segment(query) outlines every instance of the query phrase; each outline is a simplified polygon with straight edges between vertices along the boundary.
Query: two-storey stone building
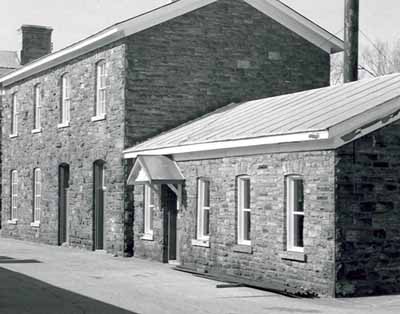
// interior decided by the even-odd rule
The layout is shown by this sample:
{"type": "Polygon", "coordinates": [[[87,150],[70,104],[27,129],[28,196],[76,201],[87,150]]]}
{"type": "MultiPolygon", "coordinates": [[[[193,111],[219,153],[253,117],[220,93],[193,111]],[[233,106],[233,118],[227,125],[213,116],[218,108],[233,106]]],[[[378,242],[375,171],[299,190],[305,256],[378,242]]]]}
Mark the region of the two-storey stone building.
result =
{"type": "MultiPolygon", "coordinates": [[[[131,187],[127,187],[126,181],[132,162],[123,162],[123,150],[162,132],[227,104],[325,86],[329,84],[330,54],[342,50],[342,41],[276,0],[180,0],[110,27],[62,50],[49,54],[47,50],[39,50],[43,56],[0,78],[4,96],[2,107],[2,143],[3,147],[2,182],[2,235],[11,237],[58,245],[64,244],[127,254],[133,254],[133,215],[135,206],[131,187]]],[[[44,28],[41,35],[49,36],[51,31],[44,28]]]]}

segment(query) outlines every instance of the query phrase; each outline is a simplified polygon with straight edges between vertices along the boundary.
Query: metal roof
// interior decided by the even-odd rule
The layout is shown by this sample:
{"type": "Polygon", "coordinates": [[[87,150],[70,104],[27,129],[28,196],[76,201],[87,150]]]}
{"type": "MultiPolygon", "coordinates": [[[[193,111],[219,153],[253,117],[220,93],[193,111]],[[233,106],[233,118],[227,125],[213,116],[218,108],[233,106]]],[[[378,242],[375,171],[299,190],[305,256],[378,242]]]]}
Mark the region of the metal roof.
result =
{"type": "Polygon", "coordinates": [[[13,51],[0,51],[0,68],[15,69],[19,67],[20,65],[20,63],[18,57],[17,52],[13,51]]]}
{"type": "Polygon", "coordinates": [[[347,132],[377,120],[380,116],[390,114],[400,109],[400,102],[390,103],[391,100],[400,98],[400,74],[394,74],[373,79],[360,81],[337,86],[322,88],[291,94],[228,105],[216,111],[153,138],[125,151],[126,153],[150,151],[159,149],[210,143],[232,142],[231,147],[237,141],[297,134],[303,134],[315,132],[331,132],[330,136],[341,126],[346,125],[346,129],[341,132],[347,132]]]}
{"type": "MultiPolygon", "coordinates": [[[[220,0],[177,0],[145,13],[113,25],[97,33],[60,50],[33,61],[25,65],[19,69],[0,78],[0,82],[5,86],[60,64],[111,43],[123,38],[168,21],[177,17],[219,1],[220,0]]],[[[342,51],[344,46],[343,41],[331,33],[311,21],[278,0],[243,0],[248,4],[304,38],[318,47],[329,53],[333,53],[342,51]]]]}

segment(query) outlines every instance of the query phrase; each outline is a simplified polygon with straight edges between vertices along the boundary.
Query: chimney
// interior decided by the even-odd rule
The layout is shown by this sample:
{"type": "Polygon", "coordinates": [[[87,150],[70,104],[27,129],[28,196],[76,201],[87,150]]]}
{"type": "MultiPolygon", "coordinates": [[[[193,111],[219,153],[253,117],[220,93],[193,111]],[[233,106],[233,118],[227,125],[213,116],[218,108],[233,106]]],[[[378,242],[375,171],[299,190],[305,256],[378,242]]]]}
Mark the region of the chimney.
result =
{"type": "Polygon", "coordinates": [[[21,65],[25,65],[25,64],[48,54],[52,53],[52,47],[51,36],[53,29],[49,27],[33,25],[22,25],[20,30],[22,37],[22,46],[20,60],[21,58],[21,65]]]}
{"type": "Polygon", "coordinates": [[[359,80],[358,79],[358,59],[359,37],[359,0],[345,0],[345,10],[344,43],[344,81],[345,83],[359,80]]]}

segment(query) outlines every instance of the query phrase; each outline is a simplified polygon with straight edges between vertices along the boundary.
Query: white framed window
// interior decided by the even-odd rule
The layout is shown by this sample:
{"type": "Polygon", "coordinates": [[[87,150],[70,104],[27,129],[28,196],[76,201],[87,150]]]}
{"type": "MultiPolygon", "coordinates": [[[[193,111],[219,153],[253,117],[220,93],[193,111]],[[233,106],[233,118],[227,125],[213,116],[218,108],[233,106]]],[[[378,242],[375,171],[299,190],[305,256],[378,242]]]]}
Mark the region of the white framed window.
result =
{"type": "Polygon", "coordinates": [[[96,64],[96,92],[95,115],[92,120],[95,121],[100,119],[104,119],[106,114],[106,93],[107,89],[106,84],[107,75],[106,70],[106,63],[104,60],[100,61],[96,64]]]}
{"type": "Polygon", "coordinates": [[[154,217],[155,201],[155,193],[152,188],[148,185],[145,185],[144,188],[144,234],[150,237],[154,236],[153,235],[153,221],[154,217]]]}
{"type": "Polygon", "coordinates": [[[198,195],[197,214],[197,239],[199,240],[208,241],[210,233],[210,181],[206,179],[200,178],[202,179],[198,179],[198,192],[197,197],[198,195]]]}
{"type": "Polygon", "coordinates": [[[11,135],[9,136],[17,136],[18,132],[18,104],[17,93],[15,93],[12,95],[11,114],[11,135]]]}
{"type": "Polygon", "coordinates": [[[10,192],[11,199],[10,218],[12,221],[17,220],[18,215],[17,211],[17,207],[18,187],[18,175],[17,170],[13,170],[12,169],[10,178],[11,186],[11,194],[10,192]]]}
{"type": "Polygon", "coordinates": [[[251,182],[249,176],[242,176],[237,178],[238,196],[238,211],[237,215],[238,219],[238,227],[237,231],[238,237],[238,244],[245,245],[251,245],[251,182]]]}
{"type": "Polygon", "coordinates": [[[59,127],[64,127],[69,126],[70,120],[70,115],[71,93],[71,87],[69,75],[66,72],[61,78],[61,95],[60,116],[60,122],[59,127]]]}
{"type": "Polygon", "coordinates": [[[41,171],[39,168],[35,168],[37,169],[34,169],[33,178],[33,184],[34,182],[33,189],[33,198],[34,202],[33,207],[33,222],[38,223],[40,223],[41,209],[41,189],[42,191],[41,182],[41,171]]]}
{"type": "Polygon", "coordinates": [[[287,205],[287,250],[290,251],[300,252],[304,252],[304,182],[302,177],[298,175],[292,175],[286,177],[287,205]]]}
{"type": "Polygon", "coordinates": [[[33,112],[34,116],[34,123],[33,128],[34,126],[34,131],[39,131],[41,128],[41,107],[42,109],[41,100],[41,88],[40,84],[36,84],[34,88],[34,108],[33,112]]]}

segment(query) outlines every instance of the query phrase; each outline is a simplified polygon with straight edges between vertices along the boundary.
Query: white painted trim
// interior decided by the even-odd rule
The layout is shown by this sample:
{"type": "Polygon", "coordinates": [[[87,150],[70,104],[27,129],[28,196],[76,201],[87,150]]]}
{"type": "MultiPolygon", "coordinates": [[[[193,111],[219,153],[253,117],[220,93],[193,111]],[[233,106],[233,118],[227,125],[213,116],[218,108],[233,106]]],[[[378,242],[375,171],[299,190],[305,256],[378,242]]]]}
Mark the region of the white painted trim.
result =
{"type": "Polygon", "coordinates": [[[31,132],[31,134],[37,134],[42,132],[42,128],[38,128],[40,129],[33,129],[31,132]]]}
{"type": "Polygon", "coordinates": [[[8,219],[7,224],[12,225],[17,225],[18,223],[18,219],[12,219],[10,220],[9,221],[8,219]]]}
{"type": "Polygon", "coordinates": [[[18,136],[17,132],[16,134],[11,134],[10,133],[9,138],[14,138],[18,137],[18,136]]]}
{"type": "Polygon", "coordinates": [[[191,241],[191,245],[194,246],[210,248],[210,244],[209,240],[193,239],[191,241]]]}
{"type": "Polygon", "coordinates": [[[146,150],[135,150],[135,147],[128,149],[123,152],[124,156],[124,159],[128,159],[135,158],[139,155],[171,155],[187,153],[211,151],[235,148],[253,147],[263,145],[279,144],[284,143],[306,142],[327,139],[329,138],[329,132],[325,130],[308,132],[289,134],[277,135],[248,139],[202,143],[154,149],[146,150]]]}
{"type": "Polygon", "coordinates": [[[69,121],[65,121],[67,122],[59,123],[57,126],[58,129],[66,128],[70,126],[70,122],[69,121]]]}
{"type": "Polygon", "coordinates": [[[154,241],[154,237],[153,233],[148,233],[144,234],[140,239],[142,240],[149,241],[154,241]]]}
{"type": "Polygon", "coordinates": [[[34,228],[39,228],[40,226],[40,221],[36,221],[34,222],[33,222],[29,225],[34,228]]]}
{"type": "MultiPolygon", "coordinates": [[[[70,46],[32,62],[0,78],[0,82],[5,86],[60,64],[123,38],[147,29],[213,3],[218,0],[180,0],[163,6],[159,8],[128,20],[104,30],[99,33],[82,40],[70,46]]],[[[343,42],[335,36],[309,20],[294,10],[275,0],[244,0],[249,4],[278,22],[324,50],[329,53],[343,51],[343,42]]]]}
{"type": "Polygon", "coordinates": [[[104,114],[100,115],[91,117],[91,122],[95,122],[99,121],[106,120],[106,114],[104,114]]]}

